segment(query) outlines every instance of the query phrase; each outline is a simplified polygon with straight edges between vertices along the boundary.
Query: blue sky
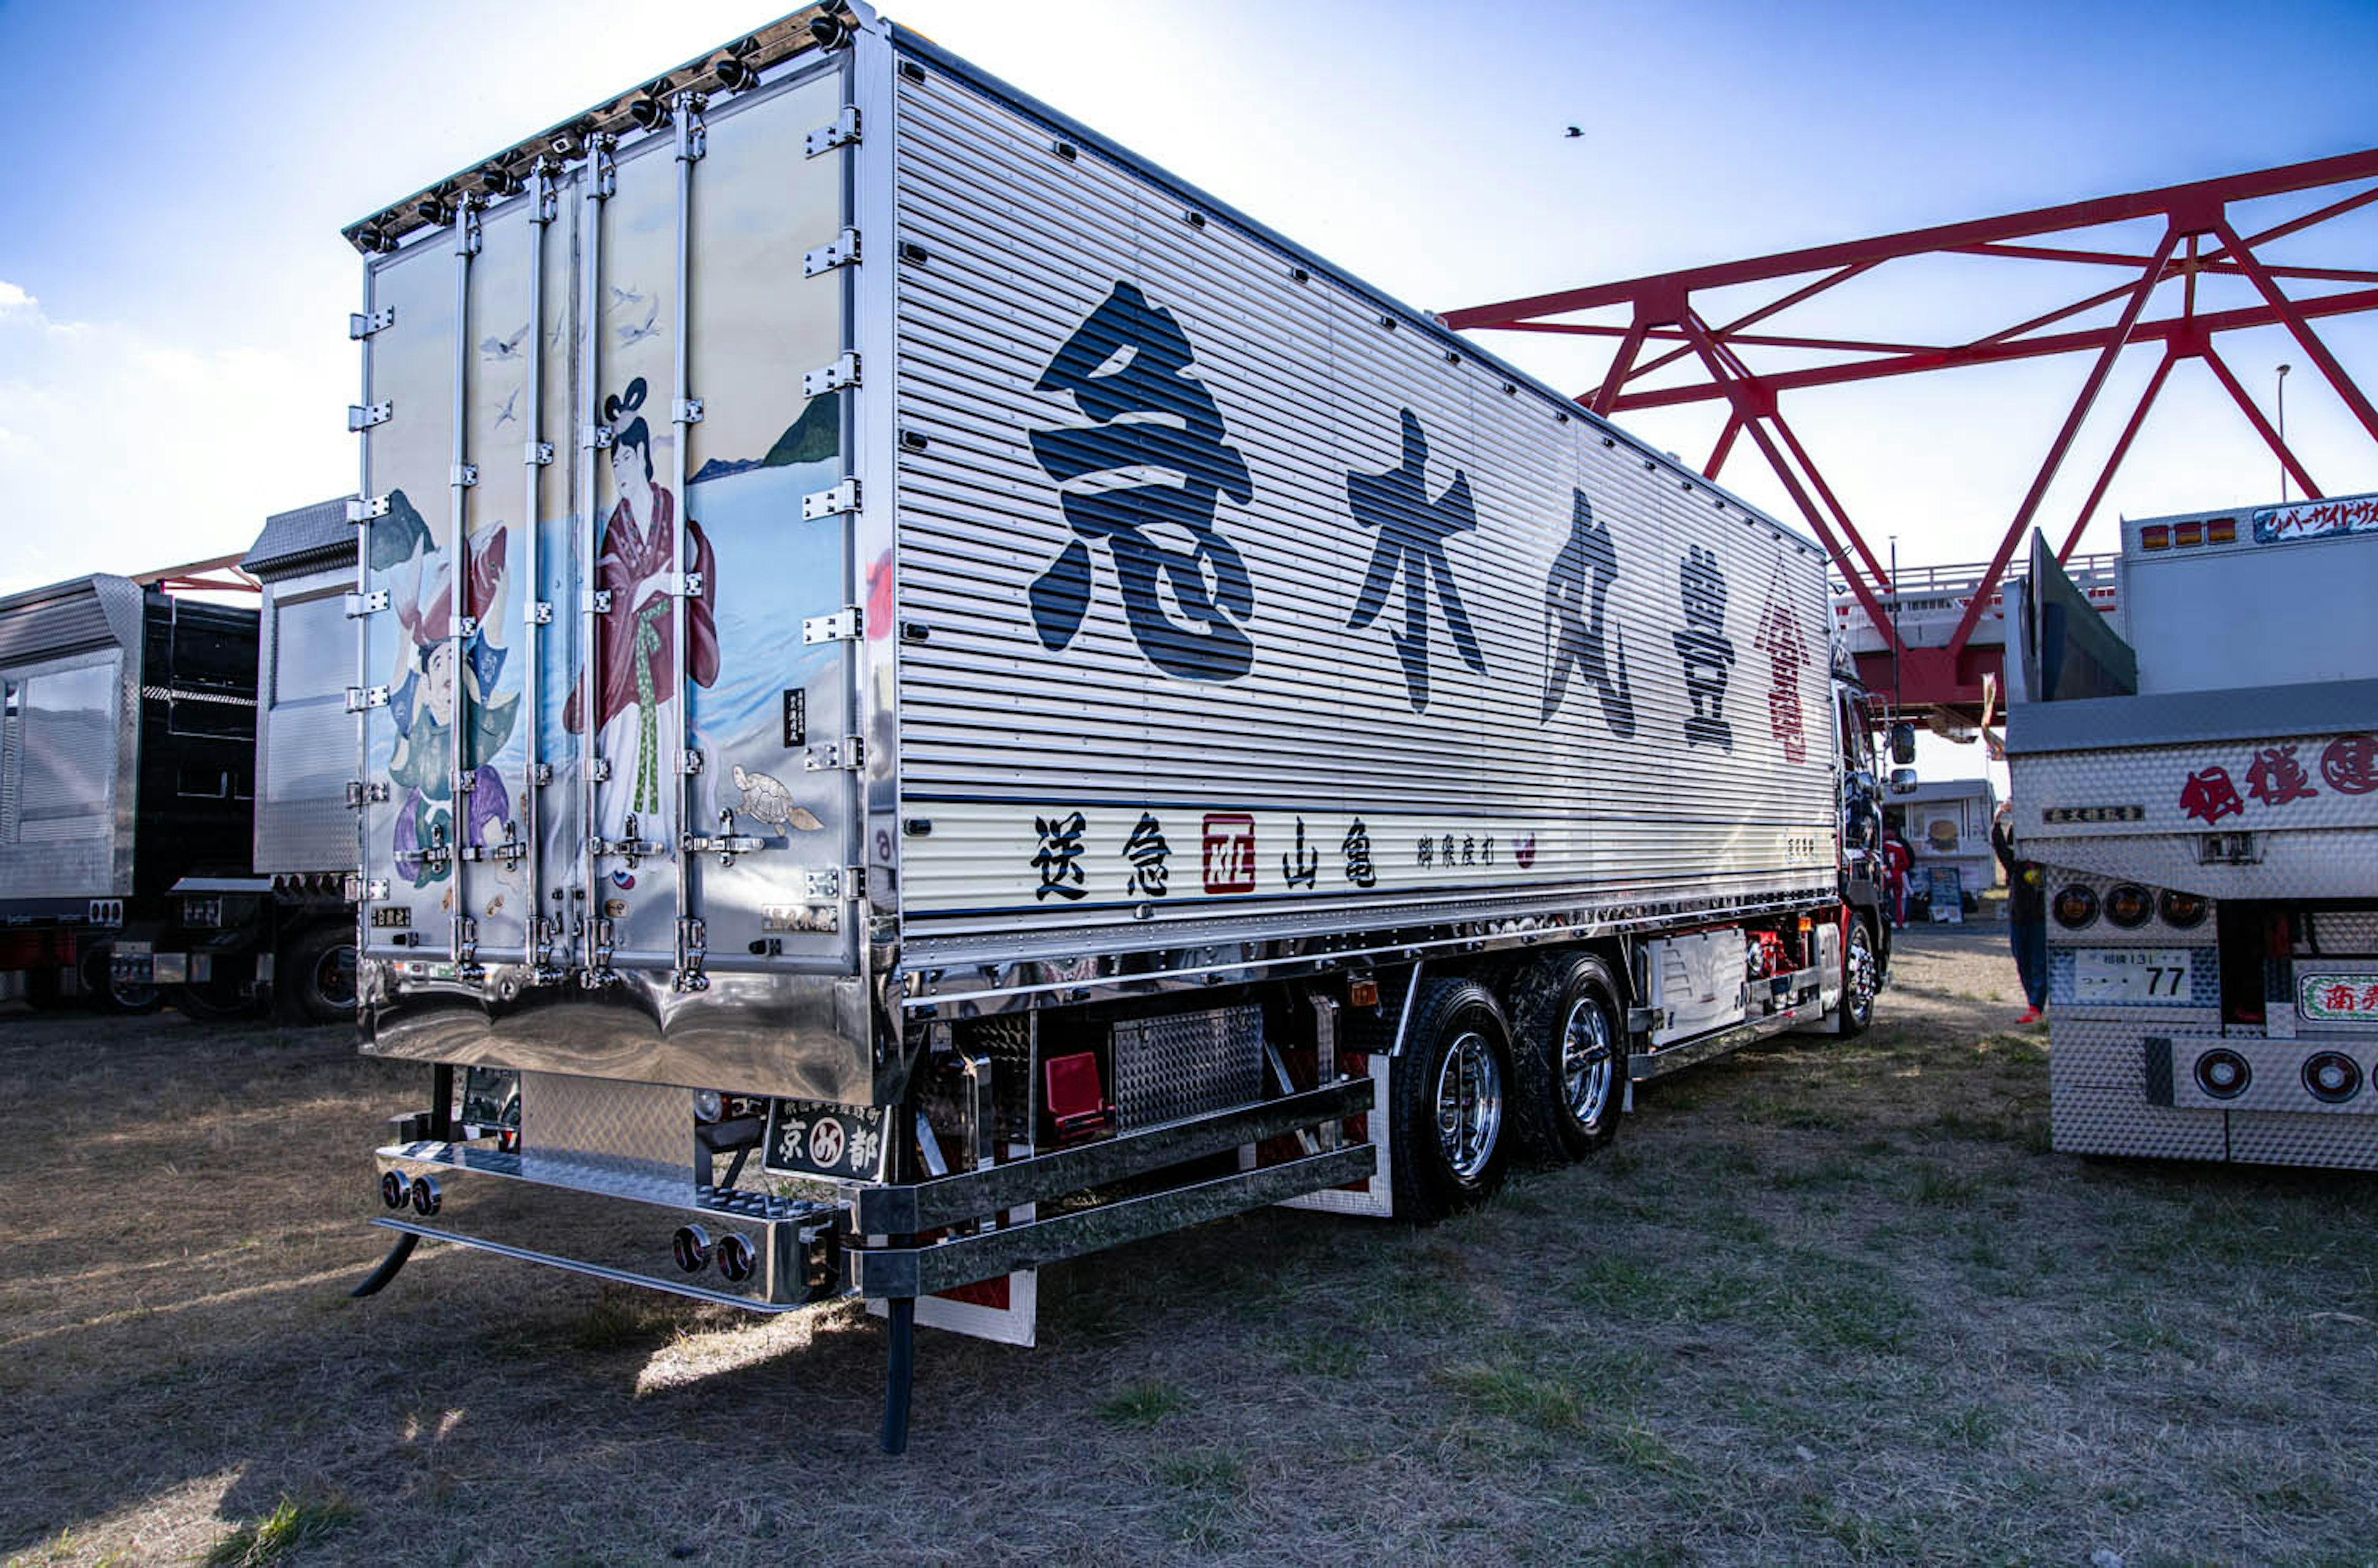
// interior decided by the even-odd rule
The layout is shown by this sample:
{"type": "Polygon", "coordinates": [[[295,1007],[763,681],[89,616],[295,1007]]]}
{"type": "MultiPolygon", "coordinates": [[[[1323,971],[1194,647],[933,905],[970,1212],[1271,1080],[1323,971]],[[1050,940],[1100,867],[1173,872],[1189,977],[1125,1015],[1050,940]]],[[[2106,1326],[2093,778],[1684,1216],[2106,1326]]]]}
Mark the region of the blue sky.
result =
{"type": "MultiPolygon", "coordinates": [[[[2324,156],[2372,145],[2378,5],[1502,4],[1160,3],[1044,6],[912,0],[888,12],[1418,306],[1453,306],[2324,156]]],[[[0,79],[12,113],[14,162],[0,189],[0,506],[13,521],[0,591],[96,569],[129,570],[244,548],[265,513],[352,487],[355,354],[343,334],[360,273],[338,226],[777,12],[777,2],[660,6],[583,0],[401,6],[85,5],[0,2],[0,79]]],[[[1786,405],[1865,531],[1912,564],[1976,558],[1996,542],[2084,369],[2075,360],[1835,391],[1786,405]]],[[[2201,374],[2179,377],[2110,502],[2134,514],[2268,497],[2276,468],[2201,374]]],[[[2300,364],[2289,385],[2289,428],[2331,493],[2378,488],[2378,453],[2300,364]]],[[[1943,323],[1943,301],[1974,300],[1971,278],[1940,273],[1892,281],[1863,298],[1858,324],[1943,323]]],[[[2144,353],[2118,378],[2066,485],[2084,489],[2152,362],[2144,353]]],[[[1591,378],[1591,362],[1500,334],[1492,346],[1573,391],[1591,378]]],[[[2365,317],[2324,329],[2345,362],[2378,392],[2378,323],[2365,317]]],[[[1715,426],[1702,414],[1631,422],[1699,463],[1715,426]]],[[[2300,353],[2276,337],[2223,345],[2249,387],[2300,353]]],[[[1723,477],[1755,500],[1784,507],[1746,443],[1723,477]]]]}

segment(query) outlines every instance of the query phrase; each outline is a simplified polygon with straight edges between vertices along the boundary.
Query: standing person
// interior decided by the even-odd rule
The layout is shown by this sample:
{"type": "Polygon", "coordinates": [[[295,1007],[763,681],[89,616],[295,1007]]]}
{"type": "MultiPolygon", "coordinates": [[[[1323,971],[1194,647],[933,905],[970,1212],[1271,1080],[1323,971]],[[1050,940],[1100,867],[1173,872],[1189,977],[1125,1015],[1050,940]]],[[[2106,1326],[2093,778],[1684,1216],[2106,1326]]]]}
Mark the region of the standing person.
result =
{"type": "Polygon", "coordinates": [[[2029,1008],[2016,1022],[2024,1025],[2039,1020],[2047,1006],[2046,916],[2043,870],[2037,863],[2020,857],[2012,833],[2011,803],[2000,806],[1991,834],[1993,848],[2008,880],[2011,943],[2029,1008]]]}
{"type": "Polygon", "coordinates": [[[1892,902],[1894,926],[1904,928],[1906,922],[1907,877],[1912,866],[1912,851],[1898,830],[1893,829],[1889,832],[1882,852],[1886,892],[1892,902]]]}

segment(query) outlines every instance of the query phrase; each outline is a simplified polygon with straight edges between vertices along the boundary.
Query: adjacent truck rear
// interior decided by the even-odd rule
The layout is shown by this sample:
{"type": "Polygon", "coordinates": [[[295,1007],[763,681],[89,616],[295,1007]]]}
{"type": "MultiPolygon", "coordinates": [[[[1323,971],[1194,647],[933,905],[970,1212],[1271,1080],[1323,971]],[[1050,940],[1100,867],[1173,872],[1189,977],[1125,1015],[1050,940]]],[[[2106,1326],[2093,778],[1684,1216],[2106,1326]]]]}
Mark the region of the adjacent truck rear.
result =
{"type": "Polygon", "coordinates": [[[2125,521],[2119,582],[2120,637],[2073,591],[2038,542],[2021,611],[2021,652],[2007,729],[2018,844],[2048,872],[2052,1143],[2066,1152],[2364,1168],[2378,1161],[2378,653],[2368,632],[2378,592],[2378,495],[2125,521]]]}
{"type": "Polygon", "coordinates": [[[900,1441],[912,1320],[1028,1341],[1036,1265],[1268,1203],[1423,1217],[1490,1192],[1521,1134],[1563,1155],[1606,1142],[1633,1082],[1784,1028],[1864,1026],[1888,950],[1868,862],[1879,796],[1862,697],[1834,675],[1824,560],[1816,546],[1455,336],[1101,138],[865,11],[811,6],[528,140],[352,228],[364,255],[358,611],[364,1049],[432,1066],[430,1096],[378,1153],[383,1225],[404,1234],[371,1289],[425,1237],[768,1311],[855,1293],[890,1312],[895,1351],[886,1441],[900,1441]]]}
{"type": "Polygon", "coordinates": [[[79,995],[110,1011],[149,1011],[169,998],[185,1011],[208,1018],[246,1012],[277,993],[296,1015],[326,1021],[353,1016],[353,918],[341,892],[354,864],[353,829],[341,793],[354,768],[338,754],[309,776],[287,715],[310,706],[330,719],[334,745],[352,757],[353,724],[340,712],[345,668],[336,644],[286,659],[289,572],[331,566],[344,577],[331,591],[329,617],[345,630],[341,596],[352,581],[354,541],[336,501],[310,510],[319,539],[294,557],[279,544],[294,513],[273,518],[243,565],[263,580],[264,611],[171,590],[177,574],[94,575],[0,599],[0,993],[41,1003],[79,995]],[[288,838],[281,814],[311,789],[325,794],[330,830],[303,844],[288,838]],[[259,701],[259,623],[266,675],[259,701]]]}

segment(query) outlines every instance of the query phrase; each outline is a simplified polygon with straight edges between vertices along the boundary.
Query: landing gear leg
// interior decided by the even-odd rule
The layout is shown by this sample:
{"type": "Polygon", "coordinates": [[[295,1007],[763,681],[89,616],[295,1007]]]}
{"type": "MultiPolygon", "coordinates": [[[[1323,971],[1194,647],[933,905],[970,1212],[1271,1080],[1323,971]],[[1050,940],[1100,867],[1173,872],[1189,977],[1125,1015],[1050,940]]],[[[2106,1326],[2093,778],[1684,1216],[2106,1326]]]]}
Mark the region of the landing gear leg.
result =
{"type": "Polygon", "coordinates": [[[914,1340],[915,1298],[904,1297],[888,1299],[888,1347],[881,1446],[883,1453],[895,1456],[904,1453],[907,1442],[914,1362],[914,1340]]]}
{"type": "Polygon", "coordinates": [[[350,1292],[351,1298],[361,1299],[375,1295],[390,1283],[402,1269],[417,1245],[420,1238],[413,1233],[403,1233],[369,1275],[350,1292]]]}

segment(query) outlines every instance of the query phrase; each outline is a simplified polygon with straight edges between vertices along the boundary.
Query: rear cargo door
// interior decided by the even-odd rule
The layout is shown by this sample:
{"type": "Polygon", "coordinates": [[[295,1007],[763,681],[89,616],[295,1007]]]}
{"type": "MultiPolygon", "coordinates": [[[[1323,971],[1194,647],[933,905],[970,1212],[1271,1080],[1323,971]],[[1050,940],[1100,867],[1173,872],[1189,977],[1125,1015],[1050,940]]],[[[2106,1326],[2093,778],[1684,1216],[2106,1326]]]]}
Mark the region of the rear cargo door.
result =
{"type": "Polygon", "coordinates": [[[678,98],[669,123],[553,161],[520,191],[451,208],[447,223],[372,264],[367,304],[366,534],[362,680],[350,701],[365,712],[365,857],[371,952],[414,961],[412,976],[506,963],[561,971],[700,972],[804,959],[846,965],[853,952],[845,905],[856,792],[851,575],[844,450],[847,269],[809,262],[847,223],[843,150],[809,141],[841,118],[844,72],[838,67],[717,104],[678,98]]]}

